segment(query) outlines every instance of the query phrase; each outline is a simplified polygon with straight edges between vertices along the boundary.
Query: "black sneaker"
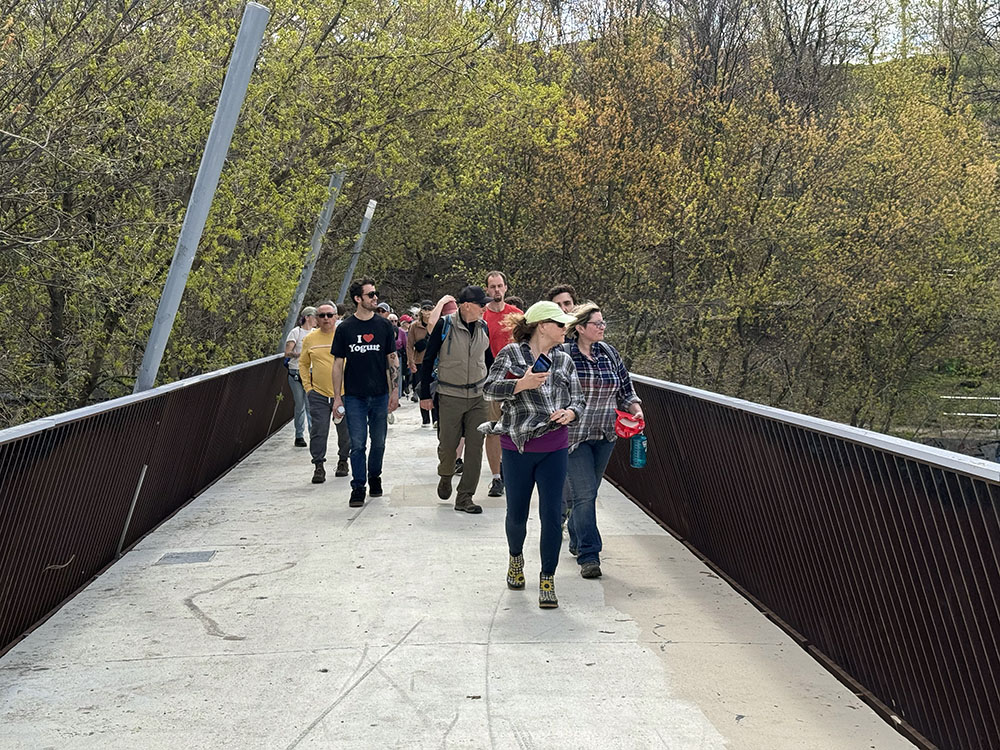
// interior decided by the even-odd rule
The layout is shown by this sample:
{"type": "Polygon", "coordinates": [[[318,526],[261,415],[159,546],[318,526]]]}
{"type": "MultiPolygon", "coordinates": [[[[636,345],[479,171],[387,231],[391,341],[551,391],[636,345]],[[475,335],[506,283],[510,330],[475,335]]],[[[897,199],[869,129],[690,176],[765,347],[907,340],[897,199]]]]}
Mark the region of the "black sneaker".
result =
{"type": "Polygon", "coordinates": [[[588,579],[593,579],[601,577],[602,573],[599,562],[592,561],[581,564],[581,577],[588,579]]]}
{"type": "Polygon", "coordinates": [[[381,481],[381,476],[376,477],[369,477],[368,484],[370,497],[381,497],[383,493],[381,481]]]}
{"type": "Polygon", "coordinates": [[[349,473],[348,464],[346,460],[339,460],[335,472],[335,477],[346,477],[349,473]]]}
{"type": "Polygon", "coordinates": [[[462,458],[457,458],[456,460],[454,474],[463,474],[464,463],[462,458]]]}
{"type": "Polygon", "coordinates": [[[294,441],[294,447],[307,447],[307,444],[303,437],[296,437],[294,441]]]}
{"type": "Polygon", "coordinates": [[[504,483],[502,479],[496,478],[492,480],[488,493],[488,497],[499,497],[504,495],[504,483]]]}
{"type": "Polygon", "coordinates": [[[311,481],[315,484],[319,484],[325,482],[325,477],[326,479],[324,465],[321,463],[315,465],[314,474],[311,481]]]}
{"type": "Polygon", "coordinates": [[[448,476],[441,476],[437,489],[437,493],[440,499],[447,500],[452,495],[452,477],[448,476]]]}
{"type": "Polygon", "coordinates": [[[365,503],[365,498],[366,494],[365,487],[353,487],[349,502],[349,507],[362,507],[365,503]]]}

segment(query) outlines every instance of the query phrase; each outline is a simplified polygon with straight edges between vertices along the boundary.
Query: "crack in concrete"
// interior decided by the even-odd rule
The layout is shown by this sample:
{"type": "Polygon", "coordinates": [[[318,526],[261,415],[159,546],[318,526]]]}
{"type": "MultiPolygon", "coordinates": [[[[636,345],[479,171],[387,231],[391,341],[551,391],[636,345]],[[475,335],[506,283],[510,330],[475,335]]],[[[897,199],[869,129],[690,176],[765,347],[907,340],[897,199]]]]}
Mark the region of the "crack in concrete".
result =
{"type": "Polygon", "coordinates": [[[245,636],[240,636],[228,634],[220,628],[217,622],[206,614],[203,610],[194,603],[195,598],[202,595],[215,592],[237,581],[247,578],[273,574],[283,572],[295,567],[296,562],[290,562],[277,569],[260,573],[248,573],[228,579],[208,589],[196,592],[182,600],[185,605],[204,626],[209,636],[218,637],[224,640],[235,641],[245,640],[245,636]]]}
{"type": "Polygon", "coordinates": [[[457,723],[459,719],[459,712],[456,710],[455,714],[452,720],[448,726],[442,738],[440,747],[443,750],[447,747],[447,740],[450,734],[453,730],[457,723]]]}
{"type": "Polygon", "coordinates": [[[298,735],[294,741],[287,746],[286,750],[292,750],[300,744],[312,731],[318,725],[379,666],[389,656],[404,643],[408,638],[426,618],[421,618],[384,654],[370,667],[348,688],[344,691],[325,709],[298,735]]]}
{"type": "Polygon", "coordinates": [[[501,593],[498,598],[492,614],[485,644],[486,648],[485,655],[485,683],[484,690],[489,738],[490,738],[490,747],[495,750],[496,744],[492,715],[492,703],[490,691],[490,647],[492,643],[492,636],[498,611],[506,593],[501,593]]]}

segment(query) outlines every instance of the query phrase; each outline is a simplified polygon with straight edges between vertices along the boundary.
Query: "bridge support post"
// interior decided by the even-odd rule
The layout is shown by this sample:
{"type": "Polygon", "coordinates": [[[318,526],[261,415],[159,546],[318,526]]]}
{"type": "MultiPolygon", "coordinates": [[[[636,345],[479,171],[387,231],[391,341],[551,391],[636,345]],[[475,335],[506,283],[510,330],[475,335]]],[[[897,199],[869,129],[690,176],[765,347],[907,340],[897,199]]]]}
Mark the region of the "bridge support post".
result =
{"type": "Polygon", "coordinates": [[[283,351],[287,337],[296,324],[299,311],[302,307],[322,246],[322,241],[331,220],[335,202],[339,196],[345,177],[346,173],[338,168],[337,172],[332,175],[328,188],[328,197],[318,218],[311,240],[311,248],[304,268],[293,297],[290,310],[278,346],[279,354],[283,351]]]}
{"type": "Polygon", "coordinates": [[[271,10],[254,2],[249,2],[244,11],[230,63],[175,250],[174,255],[134,387],[134,394],[153,387],[203,230],[255,63],[271,10]]]}
{"type": "Polygon", "coordinates": [[[344,302],[349,287],[360,255],[377,202],[373,199],[370,199],[365,212],[358,237],[353,248],[351,260],[340,289],[336,302],[339,304],[344,302]]]}

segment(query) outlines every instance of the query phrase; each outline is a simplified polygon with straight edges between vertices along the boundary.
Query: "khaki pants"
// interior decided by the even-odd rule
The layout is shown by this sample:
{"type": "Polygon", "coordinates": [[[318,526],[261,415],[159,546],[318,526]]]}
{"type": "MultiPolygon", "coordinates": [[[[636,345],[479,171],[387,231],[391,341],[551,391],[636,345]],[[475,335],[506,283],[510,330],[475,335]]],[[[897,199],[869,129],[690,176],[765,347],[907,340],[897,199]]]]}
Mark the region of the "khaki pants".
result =
{"type": "Polygon", "coordinates": [[[457,488],[457,493],[472,496],[476,491],[481,471],[484,435],[477,430],[478,426],[484,422],[488,421],[489,413],[487,402],[480,396],[465,398],[439,394],[439,438],[438,455],[439,459],[438,476],[450,476],[454,475],[456,453],[460,439],[464,436],[465,442],[462,477],[457,488]]]}

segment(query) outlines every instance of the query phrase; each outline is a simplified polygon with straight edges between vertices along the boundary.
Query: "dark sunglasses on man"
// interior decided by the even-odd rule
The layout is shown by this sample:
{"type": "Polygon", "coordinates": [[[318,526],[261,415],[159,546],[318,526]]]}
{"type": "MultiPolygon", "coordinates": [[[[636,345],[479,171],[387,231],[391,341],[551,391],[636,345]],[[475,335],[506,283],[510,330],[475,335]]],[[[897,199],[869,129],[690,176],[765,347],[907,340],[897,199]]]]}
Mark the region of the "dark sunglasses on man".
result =
{"type": "Polygon", "coordinates": [[[377,297],[379,292],[375,291],[371,291],[371,292],[364,293],[364,296],[368,297],[369,299],[373,299],[377,297]]]}
{"type": "Polygon", "coordinates": [[[317,316],[319,318],[332,318],[336,316],[336,313],[332,313],[325,312],[321,313],[318,313],[317,316]]]}

